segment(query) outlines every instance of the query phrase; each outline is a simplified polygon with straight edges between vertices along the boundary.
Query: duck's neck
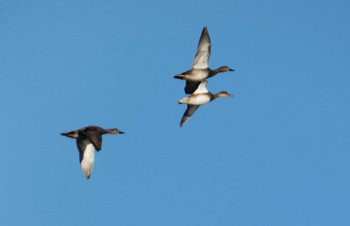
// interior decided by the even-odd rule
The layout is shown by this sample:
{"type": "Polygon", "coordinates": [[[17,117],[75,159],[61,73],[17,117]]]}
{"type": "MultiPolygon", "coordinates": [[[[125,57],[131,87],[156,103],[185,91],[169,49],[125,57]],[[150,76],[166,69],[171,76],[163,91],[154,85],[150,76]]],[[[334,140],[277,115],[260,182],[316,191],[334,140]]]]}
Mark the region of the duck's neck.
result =
{"type": "Polygon", "coordinates": [[[213,94],[211,97],[211,99],[212,101],[220,97],[218,94],[213,94]]]}
{"type": "Polygon", "coordinates": [[[218,68],[213,70],[209,69],[209,77],[211,77],[219,73],[231,71],[234,71],[226,66],[222,66],[218,68]]]}
{"type": "Polygon", "coordinates": [[[106,129],[106,130],[102,132],[102,136],[104,134],[111,134],[111,129],[106,129]]]}
{"type": "Polygon", "coordinates": [[[208,94],[210,97],[210,101],[212,101],[218,98],[217,94],[214,94],[210,92],[208,94]]]}
{"type": "Polygon", "coordinates": [[[219,73],[220,73],[219,68],[218,69],[214,69],[214,70],[209,69],[209,74],[208,78],[209,78],[219,73]]]}

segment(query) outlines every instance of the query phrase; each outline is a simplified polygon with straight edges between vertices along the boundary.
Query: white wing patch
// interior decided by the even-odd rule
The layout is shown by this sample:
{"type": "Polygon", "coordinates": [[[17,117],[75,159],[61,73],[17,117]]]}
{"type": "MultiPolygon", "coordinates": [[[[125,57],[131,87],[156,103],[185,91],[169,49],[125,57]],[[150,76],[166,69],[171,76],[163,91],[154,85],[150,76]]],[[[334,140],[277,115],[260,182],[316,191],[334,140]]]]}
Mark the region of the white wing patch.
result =
{"type": "Polygon", "coordinates": [[[84,173],[87,179],[89,179],[91,175],[93,169],[94,163],[94,153],[95,149],[92,143],[87,140],[83,140],[79,145],[81,153],[80,152],[81,158],[81,166],[84,173]]]}
{"type": "Polygon", "coordinates": [[[208,90],[206,88],[207,80],[203,80],[199,85],[197,89],[195,90],[194,94],[204,93],[208,93],[208,90]]]}

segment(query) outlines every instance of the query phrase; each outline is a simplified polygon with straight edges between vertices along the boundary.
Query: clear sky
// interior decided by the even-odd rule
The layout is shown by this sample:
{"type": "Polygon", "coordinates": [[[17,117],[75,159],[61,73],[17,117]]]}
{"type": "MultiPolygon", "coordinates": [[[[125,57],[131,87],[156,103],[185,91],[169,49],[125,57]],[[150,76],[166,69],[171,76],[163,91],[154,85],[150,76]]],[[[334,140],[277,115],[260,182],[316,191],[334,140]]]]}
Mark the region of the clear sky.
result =
{"type": "Polygon", "coordinates": [[[163,1],[159,0],[139,1],[18,1],[2,0],[0,4],[0,123],[1,147],[0,170],[0,225],[105,225],[200,226],[262,225],[271,226],[350,225],[350,138],[350,76],[349,72],[350,54],[350,1],[259,1],[163,1]],[[207,88],[214,93],[224,90],[234,94],[235,98],[222,98],[200,108],[182,129],[179,124],[186,107],[176,102],[185,96],[183,81],[173,79],[174,75],[191,68],[201,30],[208,25],[212,43],[211,68],[228,65],[237,71],[222,74],[210,79],[207,88]],[[117,127],[127,134],[104,136],[102,151],[96,154],[95,167],[90,180],[86,180],[80,167],[75,141],[59,135],[62,132],[77,129],[88,125],[97,125],[107,128],[117,127]]]}

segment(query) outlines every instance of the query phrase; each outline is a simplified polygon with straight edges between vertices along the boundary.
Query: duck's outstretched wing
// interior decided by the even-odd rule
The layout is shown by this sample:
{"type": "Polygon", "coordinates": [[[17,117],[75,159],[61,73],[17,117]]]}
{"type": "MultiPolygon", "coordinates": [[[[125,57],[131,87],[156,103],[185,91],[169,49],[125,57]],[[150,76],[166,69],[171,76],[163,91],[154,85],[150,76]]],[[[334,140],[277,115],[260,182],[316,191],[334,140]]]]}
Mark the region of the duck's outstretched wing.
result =
{"type": "Polygon", "coordinates": [[[187,108],[183,115],[182,120],[181,118],[180,126],[182,127],[190,118],[196,111],[199,107],[201,105],[187,105],[187,108]]]}
{"type": "Polygon", "coordinates": [[[207,93],[209,92],[206,87],[206,86],[208,82],[207,80],[202,80],[204,81],[201,81],[196,90],[195,90],[193,94],[207,93]]]}
{"type": "Polygon", "coordinates": [[[202,31],[200,39],[198,45],[197,52],[194,59],[193,65],[192,67],[196,69],[204,69],[208,68],[208,62],[210,57],[211,51],[211,43],[210,38],[207,27],[204,27],[202,31]]]}
{"type": "Polygon", "coordinates": [[[186,94],[192,94],[196,91],[198,87],[201,82],[196,82],[186,81],[186,85],[184,89],[186,94]]]}
{"type": "Polygon", "coordinates": [[[79,131],[93,144],[93,145],[97,151],[100,151],[102,147],[102,137],[101,133],[91,129],[87,128],[79,131]]]}
{"type": "Polygon", "coordinates": [[[93,169],[94,163],[94,151],[95,149],[93,144],[87,139],[77,139],[77,144],[79,152],[79,158],[81,166],[86,178],[89,179],[91,175],[93,169]]]}

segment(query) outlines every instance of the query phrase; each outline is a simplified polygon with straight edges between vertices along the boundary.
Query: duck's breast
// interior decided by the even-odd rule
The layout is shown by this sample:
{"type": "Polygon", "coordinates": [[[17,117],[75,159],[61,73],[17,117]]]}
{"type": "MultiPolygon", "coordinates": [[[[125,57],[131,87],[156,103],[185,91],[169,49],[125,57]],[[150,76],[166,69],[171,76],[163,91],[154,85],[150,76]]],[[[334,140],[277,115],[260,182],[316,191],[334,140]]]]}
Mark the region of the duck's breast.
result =
{"type": "Polygon", "coordinates": [[[209,74],[209,71],[206,69],[193,69],[191,72],[191,76],[188,76],[188,79],[185,80],[196,82],[201,81],[207,78],[209,74]]]}
{"type": "Polygon", "coordinates": [[[188,104],[195,105],[202,105],[207,103],[210,102],[210,98],[209,95],[205,94],[194,94],[196,95],[192,95],[189,99],[188,104]]]}

